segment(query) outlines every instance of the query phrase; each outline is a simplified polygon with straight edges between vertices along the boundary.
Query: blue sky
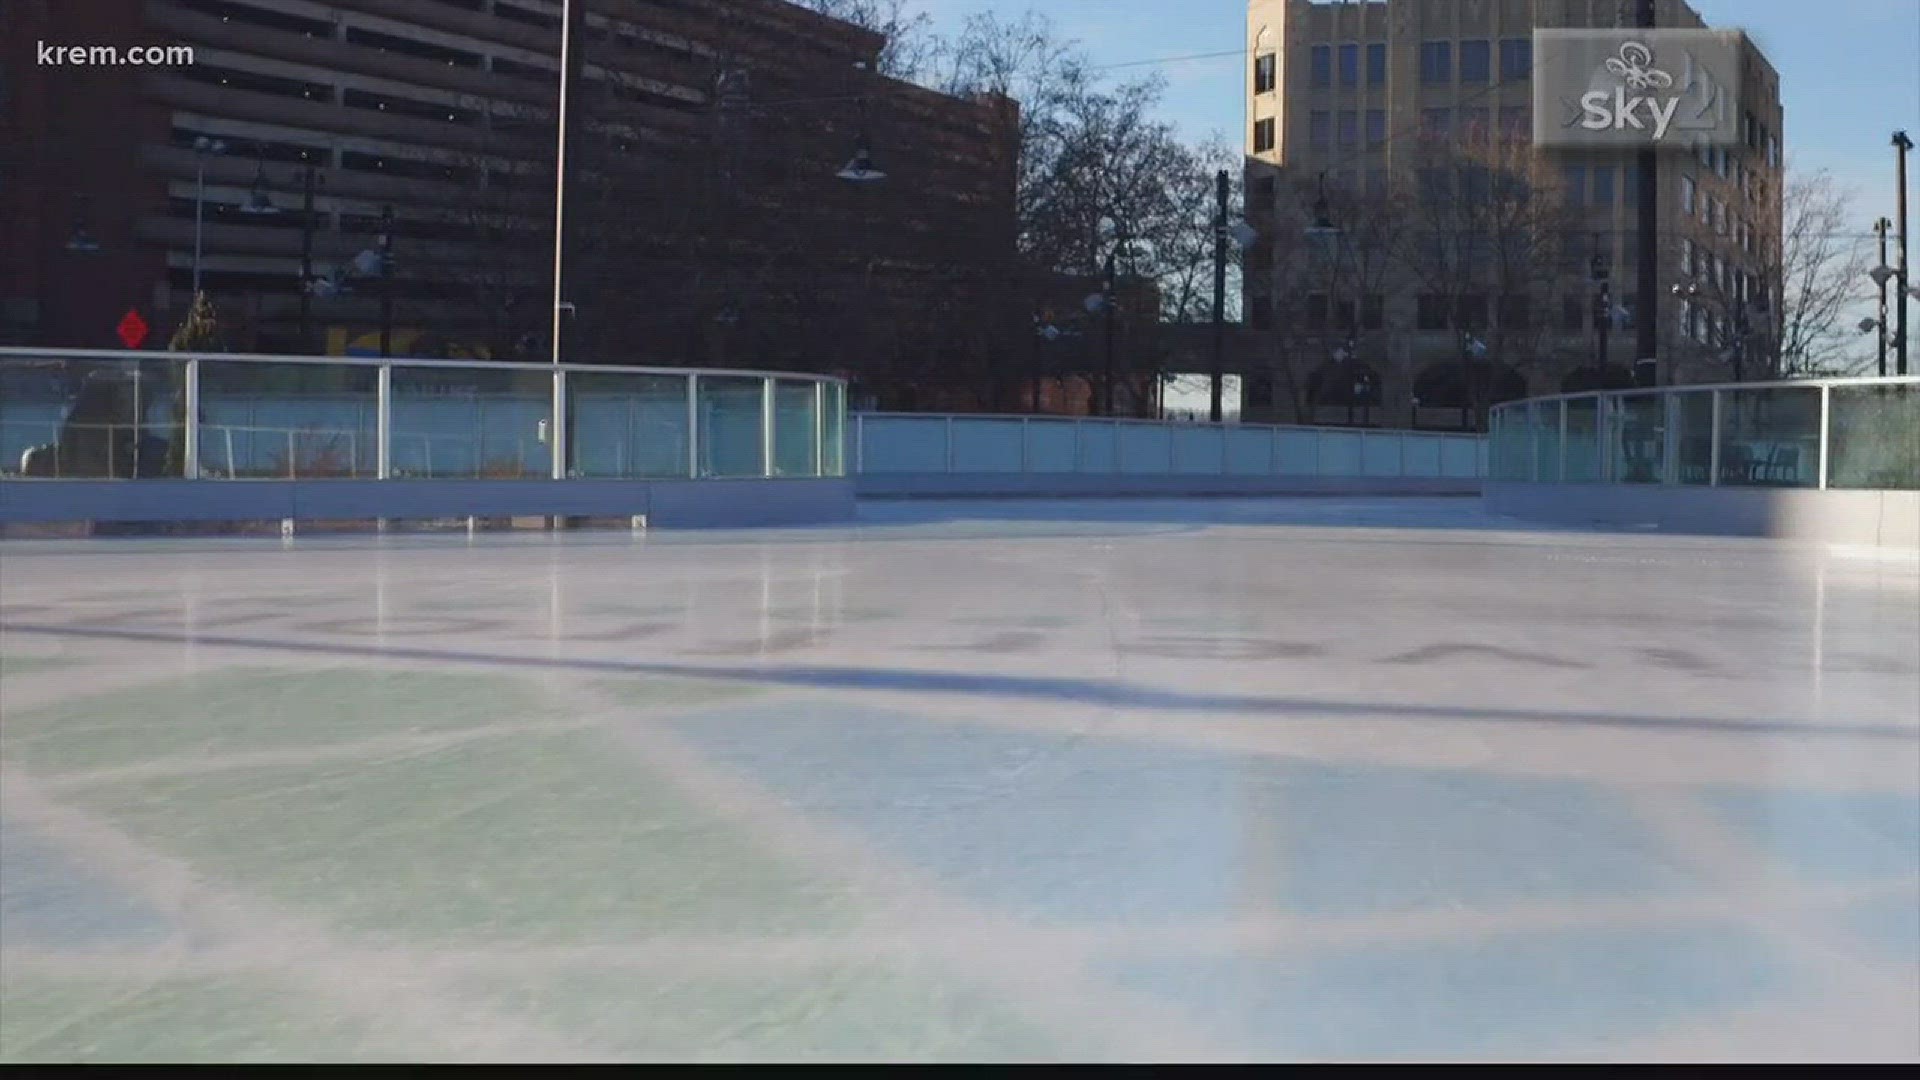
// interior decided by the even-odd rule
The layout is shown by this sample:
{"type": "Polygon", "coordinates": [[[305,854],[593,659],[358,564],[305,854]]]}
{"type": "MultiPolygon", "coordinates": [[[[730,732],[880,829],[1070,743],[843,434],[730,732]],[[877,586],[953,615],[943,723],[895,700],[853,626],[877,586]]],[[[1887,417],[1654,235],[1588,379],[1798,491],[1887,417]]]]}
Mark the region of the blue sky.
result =
{"type": "MultiPolygon", "coordinates": [[[[1793,167],[1828,169],[1857,193],[1855,211],[1863,232],[1876,216],[1894,216],[1892,130],[1903,128],[1920,138],[1920,0],[1691,0],[1711,26],[1745,28],[1781,72],[1786,114],[1785,142],[1793,167]]],[[[966,14],[987,9],[1012,16],[1031,8],[1049,16],[1065,35],[1078,39],[1097,63],[1119,63],[1243,48],[1244,0],[920,0],[943,31],[955,31],[966,14]]],[[[1164,114],[1194,138],[1218,131],[1237,142],[1242,113],[1241,66],[1235,57],[1169,63],[1158,68],[1169,81],[1164,114]]],[[[1920,185],[1920,160],[1910,161],[1910,184],[1920,185]]]]}

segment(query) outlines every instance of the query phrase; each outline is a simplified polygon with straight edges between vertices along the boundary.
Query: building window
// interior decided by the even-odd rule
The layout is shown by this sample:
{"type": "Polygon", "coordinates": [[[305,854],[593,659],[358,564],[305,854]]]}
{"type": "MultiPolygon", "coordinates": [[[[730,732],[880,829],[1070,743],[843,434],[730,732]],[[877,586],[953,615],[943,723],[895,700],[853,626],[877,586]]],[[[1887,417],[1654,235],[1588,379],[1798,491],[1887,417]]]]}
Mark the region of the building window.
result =
{"type": "Polygon", "coordinates": [[[1254,68],[1254,92],[1258,94],[1271,92],[1275,89],[1277,70],[1277,55],[1272,52],[1256,57],[1254,68]]]}
{"type": "Polygon", "coordinates": [[[1327,148],[1331,142],[1331,120],[1330,113],[1324,110],[1315,110],[1309,113],[1309,143],[1313,148],[1327,148]]]}
{"type": "Polygon", "coordinates": [[[1452,84],[1452,41],[1428,41],[1422,43],[1420,54],[1421,82],[1427,85],[1452,84]]]}
{"type": "Polygon", "coordinates": [[[1681,206],[1684,213],[1691,215],[1695,212],[1696,202],[1696,192],[1695,183],[1692,177],[1683,175],[1680,179],[1681,206]]]}
{"type": "Polygon", "coordinates": [[[1501,77],[1503,81],[1525,80],[1530,78],[1532,62],[1531,49],[1531,41],[1526,38],[1502,39],[1500,46],[1501,77]]]}
{"type": "Polygon", "coordinates": [[[1623,167],[1621,171],[1622,181],[1622,199],[1623,205],[1629,208],[1637,207],[1639,203],[1639,175],[1636,168],[1623,167]]]}
{"type": "Polygon", "coordinates": [[[1447,297],[1435,294],[1420,294],[1416,301],[1416,328],[1424,330],[1442,330],[1447,328],[1447,297]]]}
{"type": "Polygon", "coordinates": [[[1565,331],[1577,331],[1583,329],[1588,300],[1582,294],[1568,294],[1562,296],[1561,329],[1565,331]]]}
{"type": "Polygon", "coordinates": [[[1486,140],[1491,134],[1491,110],[1487,107],[1477,106],[1461,108],[1460,115],[1462,141],[1479,142],[1486,140]]]}
{"type": "Polygon", "coordinates": [[[1457,297],[1455,308],[1455,328],[1469,330],[1484,329],[1487,324],[1487,296],[1483,294],[1469,293],[1457,297]]]}
{"type": "Polygon", "coordinates": [[[1615,200],[1615,187],[1616,167],[1609,165],[1597,165],[1592,167],[1590,175],[1591,183],[1590,188],[1592,203],[1596,206],[1611,207],[1615,200]]]}
{"type": "Polygon", "coordinates": [[[1484,206],[1490,201],[1492,172],[1487,166],[1467,166],[1462,169],[1462,190],[1465,202],[1471,206],[1484,206]]]}
{"type": "Polygon", "coordinates": [[[1387,139],[1387,115],[1384,109],[1369,109],[1366,113],[1365,121],[1366,129],[1366,140],[1369,146],[1377,146],[1385,143],[1387,139]]]}
{"type": "Polygon", "coordinates": [[[1358,44],[1341,44],[1338,50],[1338,70],[1340,86],[1347,88],[1358,87],[1360,79],[1360,57],[1358,44]]]}
{"type": "Polygon", "coordinates": [[[1565,202],[1569,206],[1579,206],[1585,204],[1587,197],[1587,170],[1585,166],[1575,165],[1563,166],[1562,175],[1565,202]]]}
{"type": "Polygon", "coordinates": [[[1328,325],[1328,296],[1323,293],[1309,293],[1305,298],[1305,328],[1311,330],[1325,330],[1328,325]]]}
{"type": "Polygon", "coordinates": [[[1384,295],[1376,293],[1370,293],[1363,296],[1360,311],[1360,321],[1362,329],[1375,330],[1384,328],[1384,295]]]}
{"type": "Polygon", "coordinates": [[[1446,108],[1428,108],[1421,111],[1421,132],[1424,137],[1436,140],[1443,140],[1450,137],[1452,126],[1452,111],[1446,108]]]}
{"type": "MultiPolygon", "coordinates": [[[[1254,151],[1258,153],[1272,150],[1275,145],[1275,120],[1271,118],[1256,120],[1254,127],[1254,151]]],[[[1324,117],[1325,113],[1317,113],[1316,116],[1324,117]]]]}
{"type": "Polygon", "coordinates": [[[1525,294],[1505,294],[1499,298],[1499,316],[1501,328],[1523,330],[1530,326],[1530,297],[1525,294]]]}
{"type": "Polygon", "coordinates": [[[1367,84],[1372,87],[1380,87],[1386,85],[1387,77],[1387,47],[1385,43],[1369,43],[1366,48],[1367,84]]]}
{"type": "Polygon", "coordinates": [[[1523,140],[1529,138],[1532,121],[1530,106],[1502,106],[1499,111],[1499,122],[1502,135],[1508,139],[1523,140]]]}
{"type": "Polygon", "coordinates": [[[1332,48],[1328,45],[1315,45],[1311,47],[1310,62],[1310,87],[1317,89],[1330,87],[1332,82],[1332,48]]]}
{"type": "Polygon", "coordinates": [[[1371,199],[1384,199],[1388,194],[1387,170],[1383,168],[1370,168],[1366,170],[1365,186],[1365,195],[1371,199]]]}
{"type": "Polygon", "coordinates": [[[1460,42],[1459,56],[1460,82],[1468,84],[1486,84],[1491,78],[1491,46],[1489,40],[1481,40],[1467,40],[1460,42]]]}
{"type": "Polygon", "coordinates": [[[1273,210],[1277,203],[1277,181],[1273,175],[1255,177],[1252,188],[1252,203],[1255,210],[1273,210]]]}
{"type": "Polygon", "coordinates": [[[1683,238],[1682,245],[1681,272],[1685,275],[1691,277],[1695,272],[1696,259],[1694,242],[1690,239],[1683,238]]]}
{"type": "Polygon", "coordinates": [[[1359,117],[1357,112],[1353,110],[1340,110],[1337,116],[1337,134],[1338,144],[1343,147],[1351,147],[1358,144],[1359,136],[1359,117]]]}
{"type": "Polygon", "coordinates": [[[1451,174],[1448,170],[1435,168],[1420,168],[1416,174],[1421,200],[1430,205],[1443,204],[1451,200],[1451,174]]]}

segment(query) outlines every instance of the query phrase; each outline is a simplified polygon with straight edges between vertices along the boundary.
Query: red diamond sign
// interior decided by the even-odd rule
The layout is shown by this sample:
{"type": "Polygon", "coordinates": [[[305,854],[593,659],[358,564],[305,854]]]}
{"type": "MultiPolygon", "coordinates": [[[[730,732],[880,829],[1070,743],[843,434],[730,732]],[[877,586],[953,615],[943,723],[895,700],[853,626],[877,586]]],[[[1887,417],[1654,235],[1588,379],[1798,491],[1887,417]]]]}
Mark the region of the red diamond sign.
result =
{"type": "Polygon", "coordinates": [[[138,349],[149,333],[149,326],[135,309],[129,309],[117,326],[116,333],[128,349],[138,349]]]}

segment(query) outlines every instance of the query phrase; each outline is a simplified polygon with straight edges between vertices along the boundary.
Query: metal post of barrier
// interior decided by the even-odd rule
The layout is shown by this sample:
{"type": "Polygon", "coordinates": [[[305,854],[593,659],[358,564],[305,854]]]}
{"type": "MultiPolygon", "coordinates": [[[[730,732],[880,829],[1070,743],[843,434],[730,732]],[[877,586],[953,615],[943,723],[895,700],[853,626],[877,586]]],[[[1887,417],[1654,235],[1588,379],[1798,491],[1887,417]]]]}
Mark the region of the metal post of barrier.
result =
{"type": "Polygon", "coordinates": [[[1596,475],[1599,482],[1608,483],[1612,481],[1613,475],[1612,460],[1613,432],[1613,400],[1610,395],[1601,394],[1596,396],[1596,425],[1598,432],[1598,447],[1599,459],[1597,464],[1596,475]]]}
{"type": "MultiPolygon", "coordinates": [[[[1829,488],[1830,476],[1831,407],[1832,389],[1831,384],[1822,384],[1819,389],[1820,393],[1819,440],[1818,451],[1818,490],[1825,490],[1829,488]]],[[[1900,302],[1904,305],[1906,298],[1902,297],[1900,302]]]]}
{"type": "Polygon", "coordinates": [[[864,413],[854,413],[855,423],[855,474],[864,473],[864,413]]]}
{"type": "Polygon", "coordinates": [[[815,457],[812,474],[817,477],[826,475],[826,461],[825,432],[827,427],[825,416],[827,405],[826,384],[816,380],[813,384],[813,426],[812,439],[815,457]]]}
{"type": "Polygon", "coordinates": [[[1679,474],[1678,461],[1680,405],[1678,394],[1664,391],[1659,394],[1663,422],[1662,443],[1663,455],[1661,484],[1666,485],[1677,485],[1679,474]]]}
{"type": "Polygon", "coordinates": [[[1568,413],[1567,402],[1563,399],[1555,405],[1559,420],[1558,429],[1558,459],[1555,482],[1563,484],[1566,480],[1566,464],[1568,453],[1568,413]]]}
{"type": "Polygon", "coordinates": [[[287,451],[287,475],[289,479],[297,479],[296,459],[295,430],[289,427],[286,431],[287,451]]]}
{"type": "MultiPolygon", "coordinates": [[[[556,366],[552,376],[550,460],[550,477],[558,481],[569,477],[569,458],[568,391],[565,370],[556,366]]],[[[516,444],[524,450],[524,442],[516,439],[516,444]]],[[[523,465],[518,471],[524,476],[526,471],[523,465]]]]}
{"type": "Polygon", "coordinates": [[[1711,406],[1709,462],[1709,471],[1708,486],[1719,486],[1721,469],[1721,437],[1723,422],[1723,396],[1721,391],[1715,390],[1711,392],[1711,406]]]}
{"type": "MultiPolygon", "coordinates": [[[[392,422],[392,365],[383,363],[377,368],[376,419],[376,452],[375,471],[377,480],[391,479],[392,422]]],[[[432,475],[430,462],[427,475],[432,475]]]]}
{"type": "Polygon", "coordinates": [[[687,395],[686,401],[687,411],[687,425],[688,475],[690,479],[697,479],[701,476],[700,461],[700,442],[698,400],[698,375],[690,374],[686,377],[687,395]]]}
{"type": "Polygon", "coordinates": [[[776,474],[774,447],[774,425],[775,381],[772,377],[762,378],[762,398],[761,435],[763,466],[762,476],[772,477],[776,474]]]}
{"type": "Polygon", "coordinates": [[[189,358],[184,362],[182,377],[183,381],[184,429],[182,434],[183,452],[183,467],[182,474],[185,479],[198,479],[200,475],[200,408],[199,363],[197,359],[189,358]]]}

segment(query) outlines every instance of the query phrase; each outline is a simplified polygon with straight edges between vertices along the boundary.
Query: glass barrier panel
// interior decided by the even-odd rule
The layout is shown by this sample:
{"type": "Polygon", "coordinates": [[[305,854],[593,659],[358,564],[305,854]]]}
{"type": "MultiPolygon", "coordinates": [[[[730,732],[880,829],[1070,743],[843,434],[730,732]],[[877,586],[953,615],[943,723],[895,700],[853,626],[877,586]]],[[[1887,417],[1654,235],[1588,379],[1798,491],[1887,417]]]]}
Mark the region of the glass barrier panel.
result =
{"type": "Polygon", "coordinates": [[[568,434],[571,476],[595,478],[685,478],[688,474],[689,446],[686,376],[574,371],[567,373],[568,434]]]}
{"type": "Polygon", "coordinates": [[[377,417],[377,370],[374,366],[201,360],[199,367],[200,407],[199,460],[202,477],[225,479],[370,479],[378,476],[377,417]]]}
{"type": "Polygon", "coordinates": [[[1816,386],[1722,391],[1719,483],[1725,486],[1768,486],[1817,487],[1821,390],[1816,386]]]}
{"type": "Polygon", "coordinates": [[[699,475],[713,477],[758,477],[766,475],[763,405],[766,381],[758,377],[701,375],[696,383],[699,418],[699,475]]]}
{"type": "Polygon", "coordinates": [[[130,479],[183,476],[184,463],[184,360],[168,359],[92,360],[10,357],[0,364],[0,478],[130,479]]]}
{"type": "Polygon", "coordinates": [[[553,377],[549,372],[519,369],[398,367],[393,368],[390,413],[391,434],[390,467],[394,478],[534,479],[551,477],[551,420],[553,377]]]}
{"type": "Polygon", "coordinates": [[[1560,446],[1561,400],[1534,402],[1531,421],[1533,448],[1532,466],[1534,480],[1544,483],[1557,483],[1561,481],[1560,446]]]}
{"type": "Polygon", "coordinates": [[[1613,399],[1607,420],[1607,450],[1612,480],[1617,483],[1661,483],[1664,468],[1666,424],[1664,396],[1658,392],[1617,396],[1613,399]]]}
{"type": "Polygon", "coordinates": [[[1853,489],[1920,490],[1920,385],[1883,385],[1879,386],[1836,386],[1830,390],[1828,487],[1853,489]]]}
{"type": "Polygon", "coordinates": [[[1019,473],[1022,468],[1022,438],[1021,421],[962,416],[953,418],[948,429],[952,440],[950,452],[951,471],[957,473],[1019,473]]]}
{"type": "Polygon", "coordinates": [[[1564,481],[1571,483],[1590,483],[1600,481],[1600,460],[1599,399],[1594,397],[1566,399],[1566,432],[1564,481]]]}
{"type": "Polygon", "coordinates": [[[774,476],[811,477],[819,474],[818,448],[819,436],[816,427],[819,413],[816,382],[784,379],[775,382],[774,449],[774,476]]]}
{"type": "Polygon", "coordinates": [[[1078,437],[1076,424],[1072,419],[1036,417],[1027,422],[1024,427],[1026,470],[1035,473],[1072,473],[1075,469],[1078,437]]]}
{"type": "Polygon", "coordinates": [[[822,465],[821,474],[831,478],[845,475],[846,426],[845,385],[837,382],[826,382],[824,388],[825,410],[822,417],[822,465]]]}
{"type": "Polygon", "coordinates": [[[1528,444],[1528,406],[1524,404],[1504,405],[1492,413],[1490,420],[1491,456],[1492,479],[1521,482],[1532,478],[1528,444]]]}
{"type": "Polygon", "coordinates": [[[1710,481],[1713,438],[1713,392],[1703,391],[1674,391],[1675,402],[1677,473],[1677,482],[1683,485],[1707,485],[1710,481]]]}

